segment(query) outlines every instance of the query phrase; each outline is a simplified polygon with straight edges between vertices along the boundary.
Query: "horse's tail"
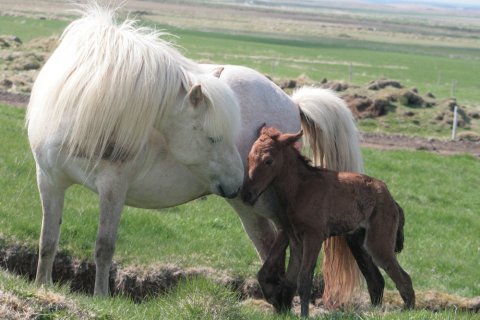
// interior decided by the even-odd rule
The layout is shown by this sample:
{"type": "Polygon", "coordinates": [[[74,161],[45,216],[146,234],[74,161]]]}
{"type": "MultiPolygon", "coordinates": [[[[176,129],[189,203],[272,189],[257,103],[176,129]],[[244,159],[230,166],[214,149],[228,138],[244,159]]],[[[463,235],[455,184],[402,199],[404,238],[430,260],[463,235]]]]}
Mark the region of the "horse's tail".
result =
{"type": "Polygon", "coordinates": [[[395,204],[399,213],[399,223],[396,236],[395,249],[395,253],[399,253],[403,250],[404,240],[404,228],[405,218],[403,210],[397,202],[395,200],[395,204]]]}
{"type": "MultiPolygon", "coordinates": [[[[308,87],[304,87],[293,93],[292,98],[300,109],[301,123],[305,139],[305,144],[311,153],[314,164],[338,171],[363,172],[363,166],[357,130],[352,114],[343,100],[330,90],[308,87]]],[[[340,237],[331,237],[325,241],[324,249],[323,272],[325,286],[323,296],[324,304],[328,307],[347,305],[350,301],[355,290],[359,288],[361,279],[358,267],[344,238],[340,237]]]]}
{"type": "Polygon", "coordinates": [[[150,29],[136,26],[134,21],[128,19],[122,23],[116,23],[115,10],[101,7],[93,1],[83,11],[84,16],[72,22],[65,30],[58,46],[41,71],[34,85],[27,113],[27,124],[30,142],[33,148],[52,136],[58,136],[60,129],[63,135],[62,148],[69,156],[79,155],[94,163],[107,156],[111,159],[122,159],[134,157],[144,148],[152,127],[160,121],[168,106],[174,103],[182,84],[188,83],[186,65],[194,64],[185,58],[167,42],[158,38],[161,34],[150,29]]]}

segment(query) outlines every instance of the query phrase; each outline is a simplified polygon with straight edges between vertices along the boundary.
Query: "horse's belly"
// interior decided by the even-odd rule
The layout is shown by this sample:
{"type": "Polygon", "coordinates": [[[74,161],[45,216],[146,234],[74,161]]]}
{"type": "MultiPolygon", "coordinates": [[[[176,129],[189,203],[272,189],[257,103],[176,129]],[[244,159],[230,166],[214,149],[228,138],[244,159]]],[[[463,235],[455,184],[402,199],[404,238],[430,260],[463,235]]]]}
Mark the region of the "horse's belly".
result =
{"type": "Polygon", "coordinates": [[[126,204],[133,207],[155,209],[170,207],[185,203],[208,193],[206,186],[193,176],[193,174],[186,169],[166,168],[156,165],[145,174],[146,175],[130,184],[127,193],[126,204]]]}

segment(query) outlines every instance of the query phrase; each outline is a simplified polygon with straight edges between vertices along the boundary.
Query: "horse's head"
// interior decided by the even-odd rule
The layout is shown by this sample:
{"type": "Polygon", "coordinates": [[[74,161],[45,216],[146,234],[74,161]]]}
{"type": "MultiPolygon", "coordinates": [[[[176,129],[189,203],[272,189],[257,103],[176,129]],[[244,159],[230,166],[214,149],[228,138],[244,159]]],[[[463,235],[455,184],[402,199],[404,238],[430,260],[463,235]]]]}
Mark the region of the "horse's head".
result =
{"type": "Polygon", "coordinates": [[[248,165],[242,189],[242,197],[243,201],[253,205],[259,197],[268,187],[279,174],[284,170],[284,151],[295,144],[301,137],[303,133],[302,131],[295,134],[283,134],[278,130],[272,127],[267,127],[264,125],[260,130],[260,135],[253,145],[248,157],[248,165]]]}
{"type": "Polygon", "coordinates": [[[193,171],[208,187],[212,193],[229,198],[235,197],[240,189],[243,179],[243,164],[235,144],[241,128],[241,118],[239,106],[236,98],[230,88],[213,75],[205,75],[196,79],[198,83],[190,86],[187,90],[183,89],[178,99],[176,108],[171,110],[171,114],[168,118],[167,129],[165,133],[168,146],[175,159],[193,171]]]}

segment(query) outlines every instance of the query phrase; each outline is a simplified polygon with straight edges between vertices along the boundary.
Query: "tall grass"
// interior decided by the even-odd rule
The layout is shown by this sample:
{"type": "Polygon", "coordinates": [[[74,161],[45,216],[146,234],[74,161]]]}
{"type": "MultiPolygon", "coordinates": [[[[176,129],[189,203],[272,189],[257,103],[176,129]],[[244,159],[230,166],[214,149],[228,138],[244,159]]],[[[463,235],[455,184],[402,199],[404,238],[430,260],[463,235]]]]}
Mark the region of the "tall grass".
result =
{"type": "MultiPolygon", "coordinates": [[[[177,320],[193,319],[226,320],[282,320],[299,319],[293,313],[282,315],[275,315],[270,308],[252,303],[239,301],[237,295],[226,288],[221,287],[203,279],[195,279],[182,282],[172,291],[162,296],[148,300],[139,304],[122,297],[116,297],[104,299],[69,293],[66,288],[56,286],[52,288],[39,288],[23,279],[0,270],[0,289],[3,293],[0,297],[2,304],[0,308],[0,317],[8,319],[22,318],[47,319],[54,319],[143,320],[154,319],[177,320]]],[[[339,311],[311,318],[328,320],[345,319],[357,320],[368,319],[443,319],[476,319],[476,314],[460,312],[454,310],[434,312],[419,310],[404,312],[397,310],[384,311],[375,307],[364,311],[346,312],[339,311]]]]}

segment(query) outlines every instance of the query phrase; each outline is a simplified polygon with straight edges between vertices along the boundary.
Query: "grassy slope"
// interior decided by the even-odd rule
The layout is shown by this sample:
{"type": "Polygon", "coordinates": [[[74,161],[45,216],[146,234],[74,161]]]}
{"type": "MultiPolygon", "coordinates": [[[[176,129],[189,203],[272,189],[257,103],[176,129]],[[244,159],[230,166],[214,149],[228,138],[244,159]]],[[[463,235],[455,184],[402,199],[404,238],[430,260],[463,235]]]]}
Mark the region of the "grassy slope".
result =
{"type": "MultiPolygon", "coordinates": [[[[478,261],[480,223],[476,217],[480,201],[475,191],[480,182],[480,161],[470,156],[443,157],[424,152],[403,151],[385,152],[366,149],[364,153],[367,173],[385,180],[390,187],[393,194],[404,208],[407,221],[405,250],[400,256],[400,260],[411,274],[418,289],[437,289],[466,296],[480,295],[478,261]]],[[[237,274],[253,276],[260,266],[252,246],[243,231],[236,215],[223,200],[210,195],[207,200],[198,200],[179,207],[163,210],[159,212],[127,208],[122,216],[118,244],[115,259],[124,264],[174,263],[185,266],[209,266],[237,274]]],[[[34,164],[22,129],[24,111],[4,106],[0,110],[0,149],[0,187],[3,191],[0,195],[0,231],[6,237],[12,237],[36,245],[40,227],[41,211],[35,184],[34,164]]],[[[98,214],[96,197],[89,191],[77,187],[68,192],[60,247],[78,257],[87,258],[92,257],[98,214]]]]}

